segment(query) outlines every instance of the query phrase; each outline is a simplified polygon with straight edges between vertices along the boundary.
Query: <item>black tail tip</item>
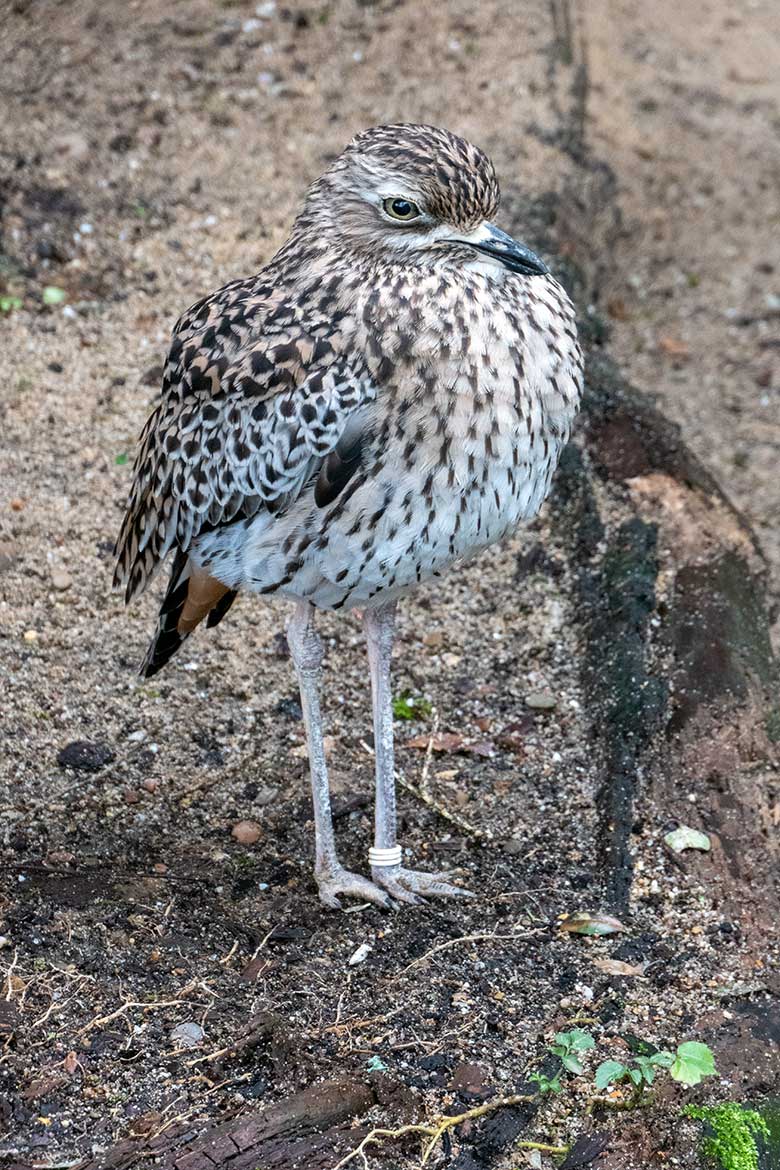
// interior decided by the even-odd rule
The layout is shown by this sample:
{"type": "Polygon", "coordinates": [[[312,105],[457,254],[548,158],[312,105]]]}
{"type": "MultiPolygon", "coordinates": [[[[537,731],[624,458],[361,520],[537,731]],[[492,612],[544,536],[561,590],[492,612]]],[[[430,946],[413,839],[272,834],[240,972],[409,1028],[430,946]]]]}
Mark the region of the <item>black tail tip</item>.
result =
{"type": "Polygon", "coordinates": [[[139,670],[139,676],[149,679],[160,671],[181,646],[186,637],[179,634],[175,627],[170,630],[160,630],[148,650],[139,670]]]}

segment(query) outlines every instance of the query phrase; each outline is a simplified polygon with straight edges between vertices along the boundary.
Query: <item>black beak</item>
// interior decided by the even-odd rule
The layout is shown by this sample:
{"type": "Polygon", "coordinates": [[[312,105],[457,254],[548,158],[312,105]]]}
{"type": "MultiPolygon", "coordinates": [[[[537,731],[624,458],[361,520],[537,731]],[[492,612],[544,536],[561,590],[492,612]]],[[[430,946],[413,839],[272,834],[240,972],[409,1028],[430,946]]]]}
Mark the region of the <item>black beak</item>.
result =
{"type": "Polygon", "coordinates": [[[502,265],[511,271],[526,275],[546,275],[549,270],[538,256],[524,245],[516,241],[509,235],[491,224],[485,224],[486,233],[483,239],[478,242],[466,239],[457,241],[466,244],[478,251],[497,259],[502,265]]]}

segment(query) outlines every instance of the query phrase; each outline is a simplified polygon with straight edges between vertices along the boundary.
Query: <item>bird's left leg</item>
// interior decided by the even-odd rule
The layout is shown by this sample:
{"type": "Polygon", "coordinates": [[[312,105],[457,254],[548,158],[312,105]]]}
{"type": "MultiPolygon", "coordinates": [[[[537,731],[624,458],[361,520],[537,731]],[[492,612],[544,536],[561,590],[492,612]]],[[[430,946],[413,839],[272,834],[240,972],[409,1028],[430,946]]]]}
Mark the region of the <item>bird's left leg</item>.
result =
{"type": "Polygon", "coordinates": [[[394,759],[392,698],[390,672],[396,605],[392,603],[365,611],[363,621],[367,640],[372,689],[376,775],[375,834],[374,847],[368,852],[373,880],[399,901],[414,903],[424,901],[423,895],[443,897],[470,897],[470,891],[449,884],[444,873],[427,873],[404,868],[401,864],[402,857],[396,834],[396,799],[394,759]]]}
{"type": "Polygon", "coordinates": [[[314,625],[314,611],[309,603],[300,601],[287,627],[288,642],[299,681],[301,703],[307,736],[315,826],[315,876],[321,901],[330,908],[340,908],[339,895],[354,896],[387,908],[392,905],[386,893],[369,880],[344,868],[337,857],[331,809],[327,769],[324,749],[320,703],[321,670],[323,657],[322,643],[314,625]]]}

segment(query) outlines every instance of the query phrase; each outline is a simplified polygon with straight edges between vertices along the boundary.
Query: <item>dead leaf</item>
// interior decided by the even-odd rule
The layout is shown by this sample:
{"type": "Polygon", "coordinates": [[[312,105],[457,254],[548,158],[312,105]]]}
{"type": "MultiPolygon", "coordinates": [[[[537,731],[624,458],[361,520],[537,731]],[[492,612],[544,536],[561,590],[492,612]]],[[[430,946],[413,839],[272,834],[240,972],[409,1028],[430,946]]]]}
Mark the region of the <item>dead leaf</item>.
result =
{"type": "Polygon", "coordinates": [[[564,932],[580,934],[591,936],[601,936],[625,931],[625,926],[616,918],[598,913],[593,913],[586,911],[579,911],[563,916],[558,923],[558,929],[564,932]]]}
{"type": "Polygon", "coordinates": [[[405,747],[426,751],[430,750],[437,753],[455,753],[472,754],[483,757],[490,757],[496,748],[491,740],[485,740],[469,743],[464,736],[458,733],[446,732],[438,732],[432,735],[421,735],[405,741],[405,747]]]}
{"type": "Polygon", "coordinates": [[[465,741],[463,736],[457,733],[445,732],[437,732],[431,736],[427,735],[416,736],[404,742],[406,747],[427,751],[430,745],[431,750],[438,753],[445,752],[456,752],[463,749],[465,741]]]}
{"type": "Polygon", "coordinates": [[[66,1072],[70,1075],[74,1075],[79,1065],[79,1060],[75,1051],[69,1051],[64,1059],[63,1064],[66,1072]]]}
{"type": "Polygon", "coordinates": [[[616,976],[641,976],[644,972],[644,965],[635,966],[619,960],[607,959],[595,959],[592,964],[605,974],[616,976]]]}
{"type": "Polygon", "coordinates": [[[677,338],[666,335],[659,338],[659,347],[664,354],[669,357],[679,359],[687,359],[690,355],[690,350],[686,343],[677,338]]]}
{"type": "Polygon", "coordinates": [[[705,852],[710,850],[711,844],[709,836],[701,831],[682,825],[676,829],[666,834],[663,839],[665,844],[676,854],[688,849],[700,850],[705,852]]]}

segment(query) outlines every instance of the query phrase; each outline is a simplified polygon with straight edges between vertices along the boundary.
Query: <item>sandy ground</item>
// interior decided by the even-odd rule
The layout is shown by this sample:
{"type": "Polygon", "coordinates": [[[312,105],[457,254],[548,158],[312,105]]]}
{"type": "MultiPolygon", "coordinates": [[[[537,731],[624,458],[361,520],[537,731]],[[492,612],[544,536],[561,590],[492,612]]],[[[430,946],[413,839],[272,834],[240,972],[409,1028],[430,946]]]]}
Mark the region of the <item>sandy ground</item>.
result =
{"type": "Polygon", "coordinates": [[[737,7],[712,1],[689,6],[665,0],[649,5],[613,0],[585,8],[592,82],[590,134],[595,152],[615,169],[625,225],[604,299],[613,324],[611,349],[627,376],[656,395],[664,411],[682,425],[684,438],[715,473],[735,503],[755,527],[771,565],[775,604],[780,598],[780,494],[777,471],[780,455],[780,153],[777,148],[780,53],[780,8],[768,0],[737,7]]]}
{"type": "MultiPolygon", "coordinates": [[[[367,908],[340,918],[320,908],[309,874],[311,839],[300,714],[282,636],[284,608],[242,600],[218,630],[192,640],[166,673],[146,684],[134,675],[157,610],[154,592],[126,610],[109,590],[112,546],[124,503],[135,439],[156,391],[169,328],[182,308],[226,280],[258,267],[280,242],[302,190],[354,131],[371,122],[418,119],[450,125],[490,150],[506,187],[541,195],[559,182],[546,89],[550,19],[545,4],[453,4],[425,13],[410,5],[179,3],[15,4],[5,6],[0,279],[23,304],[0,317],[6,368],[0,404],[0,667],[3,685],[3,941],[6,1047],[0,1058],[2,1148],[45,1162],[67,1159],[184,1117],[197,1122],[268,1100],[334,1071],[361,1076],[377,1056],[425,1114],[522,1086],[556,1028],[591,1017],[601,1056],[626,1052],[626,1035],[672,1045],[719,1004],[724,987],[761,985],[766,975],[693,866],[681,873],[658,846],[665,812],[653,809],[637,832],[638,867],[630,939],[576,940],[548,930],[558,915],[587,907],[593,894],[595,768],[586,741],[566,572],[517,576],[518,556],[537,540],[556,552],[547,521],[404,606],[395,684],[432,702],[441,729],[463,735],[461,750],[432,758],[431,793],[453,824],[407,793],[402,800],[403,836],[421,864],[447,864],[484,895],[479,903],[385,915],[367,908]],[[219,1049],[260,1009],[280,1018],[281,1039],[204,1077],[191,1060],[219,1049]],[[648,978],[611,982],[594,959],[649,963],[648,978]],[[445,957],[410,967],[440,942],[477,933],[517,937],[455,946],[445,957]],[[76,740],[94,744],[95,770],[74,769],[60,753],[76,740]],[[259,840],[243,847],[230,834],[242,818],[258,822],[259,840]],[[204,1028],[196,1054],[181,1043],[181,1023],[204,1028]],[[539,690],[555,697],[553,711],[532,711],[525,700],[539,690]],[[41,305],[45,285],[65,289],[66,305],[41,305]],[[362,942],[373,948],[364,964],[347,964],[362,942]]],[[[607,293],[616,354],[635,381],[657,394],[759,530],[777,568],[777,307],[776,105],[772,105],[774,6],[709,3],[701,20],[670,6],[624,2],[589,8],[595,148],[617,171],[626,226],[607,293]]],[[[359,867],[370,833],[371,762],[365,657],[355,620],[327,618],[330,757],[345,859],[359,867]]],[[[584,1078],[543,1109],[534,1132],[547,1140],[570,1140],[584,1125],[589,1090],[584,1078]]],[[[676,1097],[653,1135],[655,1147],[691,1166],[694,1128],[679,1126],[676,1097]]],[[[425,753],[402,742],[430,732],[431,719],[398,729],[402,775],[419,785],[425,753]]],[[[376,1164],[416,1166],[410,1151],[376,1164]]],[[[506,1170],[526,1156],[506,1154],[506,1170]]]]}

